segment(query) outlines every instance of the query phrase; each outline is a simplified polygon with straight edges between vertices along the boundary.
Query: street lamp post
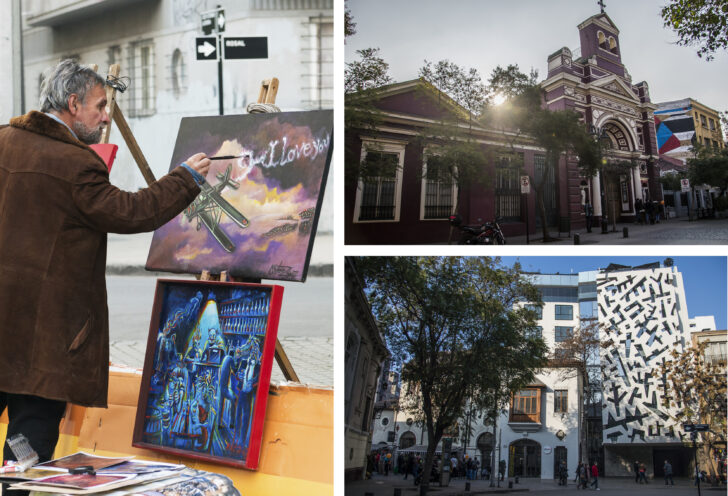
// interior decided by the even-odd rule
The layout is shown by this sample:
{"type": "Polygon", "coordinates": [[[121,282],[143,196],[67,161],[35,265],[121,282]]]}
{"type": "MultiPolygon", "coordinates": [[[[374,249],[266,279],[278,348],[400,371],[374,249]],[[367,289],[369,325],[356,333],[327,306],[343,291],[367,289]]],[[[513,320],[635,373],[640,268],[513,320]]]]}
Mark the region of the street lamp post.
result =
{"type": "MultiPolygon", "coordinates": [[[[602,177],[600,183],[600,201],[602,214],[601,223],[601,230],[602,234],[608,233],[607,224],[609,220],[608,205],[605,205],[605,198],[607,195],[607,188],[606,177],[602,177]]],[[[609,136],[604,128],[590,124],[588,132],[595,140],[599,145],[600,158],[601,165],[599,173],[603,172],[606,160],[602,155],[602,149],[601,145],[602,141],[609,138],[609,136]]]]}

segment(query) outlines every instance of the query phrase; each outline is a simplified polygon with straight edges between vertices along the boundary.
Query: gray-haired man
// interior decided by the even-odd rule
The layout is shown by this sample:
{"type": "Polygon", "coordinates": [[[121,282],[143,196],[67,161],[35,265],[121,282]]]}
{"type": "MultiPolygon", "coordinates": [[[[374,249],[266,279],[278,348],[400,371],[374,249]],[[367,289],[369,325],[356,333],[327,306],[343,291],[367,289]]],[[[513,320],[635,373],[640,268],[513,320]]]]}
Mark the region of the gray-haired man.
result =
{"type": "MultiPolygon", "coordinates": [[[[0,126],[0,316],[0,412],[8,407],[8,437],[23,432],[43,461],[51,458],[59,435],[59,424],[67,402],[101,408],[107,405],[109,340],[105,282],[106,238],[107,232],[130,233],[154,230],[173,218],[198,196],[198,185],[211,165],[204,153],[197,154],[149,187],[134,193],[122,191],[110,184],[106,164],[86,145],[96,143],[109,120],[106,109],[105,80],[90,69],[70,60],[59,63],[43,83],[40,109],[12,119],[8,126],[0,126]]],[[[3,458],[12,460],[12,454],[6,446],[3,458]]]]}

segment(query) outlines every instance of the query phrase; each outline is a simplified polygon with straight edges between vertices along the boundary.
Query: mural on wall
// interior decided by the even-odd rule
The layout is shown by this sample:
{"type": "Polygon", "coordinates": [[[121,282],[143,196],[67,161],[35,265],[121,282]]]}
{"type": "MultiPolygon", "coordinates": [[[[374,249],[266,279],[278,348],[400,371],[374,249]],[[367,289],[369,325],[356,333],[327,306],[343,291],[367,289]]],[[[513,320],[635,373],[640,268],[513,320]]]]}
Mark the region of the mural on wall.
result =
{"type": "Polygon", "coordinates": [[[654,371],[672,349],[684,347],[684,326],[680,300],[681,280],[672,270],[655,268],[650,270],[599,273],[597,280],[599,321],[607,324],[600,329],[602,345],[600,354],[603,367],[603,441],[623,443],[646,442],[678,442],[683,434],[670,431],[666,426],[670,418],[661,404],[661,379],[654,371]]]}
{"type": "Polygon", "coordinates": [[[132,445],[253,469],[257,468],[283,289],[281,286],[172,280],[158,280],[132,445]]]}
{"type": "Polygon", "coordinates": [[[146,265],[149,270],[200,274],[204,269],[215,273],[225,270],[231,275],[251,279],[271,279],[304,281],[307,273],[331,158],[333,115],[331,110],[318,111],[183,118],[181,123],[171,163],[170,170],[195,153],[202,151],[214,160],[198,197],[185,211],[155,232],[146,265]]]}
{"type": "Polygon", "coordinates": [[[692,146],[692,141],[695,135],[695,129],[692,116],[690,115],[691,107],[687,106],[678,108],[660,111],[655,111],[654,116],[658,149],[660,154],[665,154],[669,156],[674,155],[679,152],[683,152],[692,146]]]}

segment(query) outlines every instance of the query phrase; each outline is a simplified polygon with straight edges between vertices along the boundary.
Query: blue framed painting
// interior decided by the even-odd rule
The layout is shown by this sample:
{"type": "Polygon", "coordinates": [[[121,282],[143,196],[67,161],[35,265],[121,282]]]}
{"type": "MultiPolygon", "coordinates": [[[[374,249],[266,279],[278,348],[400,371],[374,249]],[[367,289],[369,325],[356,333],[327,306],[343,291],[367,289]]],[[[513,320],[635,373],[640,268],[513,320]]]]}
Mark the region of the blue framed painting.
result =
{"type": "Polygon", "coordinates": [[[263,426],[275,349],[283,290],[282,286],[242,283],[172,280],[159,279],[157,284],[133,437],[133,446],[249,469],[257,469],[259,459],[263,426]]]}

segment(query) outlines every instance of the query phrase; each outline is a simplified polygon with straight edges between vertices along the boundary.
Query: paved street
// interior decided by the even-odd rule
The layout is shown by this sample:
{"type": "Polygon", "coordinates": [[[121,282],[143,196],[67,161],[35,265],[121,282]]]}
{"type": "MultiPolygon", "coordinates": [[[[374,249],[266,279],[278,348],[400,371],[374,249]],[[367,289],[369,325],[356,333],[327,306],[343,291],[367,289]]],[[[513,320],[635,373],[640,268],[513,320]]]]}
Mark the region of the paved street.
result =
{"type": "MultiPolygon", "coordinates": [[[[574,483],[571,479],[567,487],[559,486],[555,480],[527,479],[519,480],[512,489],[508,489],[508,481],[501,482],[501,488],[491,488],[489,481],[480,480],[470,481],[470,492],[465,492],[465,479],[456,479],[446,488],[435,486],[431,487],[428,493],[440,496],[497,493],[526,493],[530,495],[536,495],[579,494],[574,483]]],[[[599,478],[600,496],[620,496],[637,495],[641,496],[660,495],[692,496],[698,494],[697,487],[692,486],[692,481],[685,479],[675,479],[675,486],[665,486],[662,480],[650,481],[649,485],[638,485],[630,478],[599,478]]],[[[354,482],[346,485],[345,496],[364,496],[368,493],[374,496],[393,496],[396,488],[400,488],[402,496],[412,496],[419,495],[419,488],[413,485],[410,476],[406,482],[401,475],[381,476],[375,473],[371,480],[354,482]]],[[[701,493],[709,495],[726,494],[726,486],[715,488],[701,486],[701,493]]]]}
{"type": "MultiPolygon", "coordinates": [[[[631,223],[617,224],[617,232],[612,232],[611,226],[608,234],[602,234],[601,229],[596,227],[592,229],[592,233],[587,233],[585,229],[572,232],[570,238],[565,232],[559,236],[557,232],[552,231],[550,235],[556,239],[552,244],[574,244],[574,233],[579,233],[581,245],[605,244],[610,245],[673,245],[696,244],[704,245],[717,244],[728,244],[728,219],[710,219],[691,221],[684,219],[671,219],[652,225],[644,225],[631,223]],[[623,238],[623,231],[624,227],[628,228],[628,238],[623,238]]],[[[526,244],[526,235],[507,238],[507,244],[526,244]]],[[[538,234],[530,238],[530,243],[542,245],[542,236],[538,234]]]]}

